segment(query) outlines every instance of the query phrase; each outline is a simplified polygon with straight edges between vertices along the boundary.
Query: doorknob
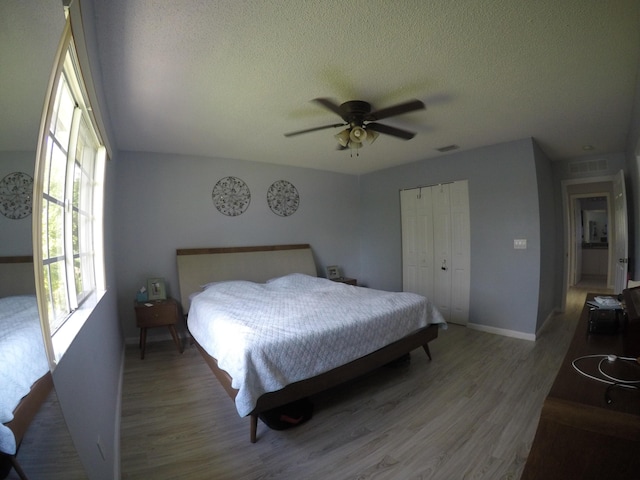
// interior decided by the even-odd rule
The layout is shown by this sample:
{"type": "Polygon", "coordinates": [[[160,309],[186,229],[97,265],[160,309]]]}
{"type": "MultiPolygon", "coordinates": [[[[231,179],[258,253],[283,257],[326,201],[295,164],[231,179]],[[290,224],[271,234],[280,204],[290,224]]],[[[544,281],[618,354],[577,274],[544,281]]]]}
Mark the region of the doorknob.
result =
{"type": "Polygon", "coordinates": [[[446,258],[445,261],[444,259],[441,267],[441,270],[446,271],[447,269],[446,262],[446,258]]]}
{"type": "Polygon", "coordinates": [[[621,258],[617,261],[620,263],[624,264],[628,263],[628,258],[621,258]]]}

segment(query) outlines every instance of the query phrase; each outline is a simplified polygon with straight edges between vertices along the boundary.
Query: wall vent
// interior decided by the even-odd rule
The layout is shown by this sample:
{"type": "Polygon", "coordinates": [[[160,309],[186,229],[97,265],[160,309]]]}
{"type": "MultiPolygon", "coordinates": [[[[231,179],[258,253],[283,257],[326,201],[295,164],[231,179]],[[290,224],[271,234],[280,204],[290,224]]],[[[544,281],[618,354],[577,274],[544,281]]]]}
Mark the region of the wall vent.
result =
{"type": "Polygon", "coordinates": [[[590,174],[596,172],[601,172],[607,170],[607,159],[597,159],[593,160],[579,161],[569,162],[569,173],[574,174],[590,174]]]}

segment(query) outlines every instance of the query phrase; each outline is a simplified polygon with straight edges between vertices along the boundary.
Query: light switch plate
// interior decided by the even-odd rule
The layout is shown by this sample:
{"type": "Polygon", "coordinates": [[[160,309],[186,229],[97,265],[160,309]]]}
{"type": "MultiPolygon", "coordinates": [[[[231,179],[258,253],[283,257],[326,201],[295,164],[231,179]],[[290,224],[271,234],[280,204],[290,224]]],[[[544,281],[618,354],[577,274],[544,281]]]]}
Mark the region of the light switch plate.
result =
{"type": "Polygon", "coordinates": [[[525,239],[514,239],[514,249],[526,249],[527,247],[527,240],[525,239]]]}

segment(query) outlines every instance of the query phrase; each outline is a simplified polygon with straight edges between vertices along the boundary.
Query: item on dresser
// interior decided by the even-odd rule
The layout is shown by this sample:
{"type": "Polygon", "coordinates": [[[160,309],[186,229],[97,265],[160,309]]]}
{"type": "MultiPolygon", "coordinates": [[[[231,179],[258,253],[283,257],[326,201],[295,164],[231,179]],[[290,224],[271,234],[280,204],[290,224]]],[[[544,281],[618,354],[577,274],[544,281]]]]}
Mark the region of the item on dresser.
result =
{"type": "Polygon", "coordinates": [[[600,309],[594,308],[589,311],[588,332],[591,334],[614,334],[619,332],[623,325],[622,318],[623,314],[622,310],[612,309],[608,308],[604,309],[600,309]]]}

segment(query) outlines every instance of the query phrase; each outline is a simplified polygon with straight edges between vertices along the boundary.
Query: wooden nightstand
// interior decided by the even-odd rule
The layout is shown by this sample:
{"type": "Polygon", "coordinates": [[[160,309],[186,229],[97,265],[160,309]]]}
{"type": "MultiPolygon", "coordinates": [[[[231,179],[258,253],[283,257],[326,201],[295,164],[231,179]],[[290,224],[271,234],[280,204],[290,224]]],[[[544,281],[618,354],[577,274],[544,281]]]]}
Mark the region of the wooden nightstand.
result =
{"type": "Polygon", "coordinates": [[[175,327],[180,317],[178,302],[171,298],[164,300],[157,300],[145,302],[135,302],[136,323],[140,330],[140,338],[139,345],[141,349],[141,359],[144,359],[146,340],[147,328],[167,326],[180,353],[182,353],[183,349],[175,327]]]}
{"type": "Polygon", "coordinates": [[[357,279],[343,277],[339,277],[341,278],[331,279],[336,282],[343,283],[355,286],[357,286],[357,279]]]}

